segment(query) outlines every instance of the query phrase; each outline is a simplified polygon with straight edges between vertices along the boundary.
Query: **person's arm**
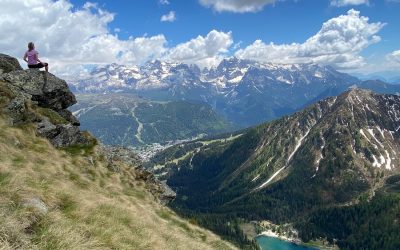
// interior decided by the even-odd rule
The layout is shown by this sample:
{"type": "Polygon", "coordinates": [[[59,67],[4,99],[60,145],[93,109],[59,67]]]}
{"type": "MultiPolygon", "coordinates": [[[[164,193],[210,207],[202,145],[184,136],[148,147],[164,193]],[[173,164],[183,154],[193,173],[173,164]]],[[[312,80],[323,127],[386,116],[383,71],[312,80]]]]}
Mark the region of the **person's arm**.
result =
{"type": "Polygon", "coordinates": [[[42,63],[39,58],[38,56],[38,52],[36,52],[35,57],[37,62],[42,63]]]}
{"type": "Polygon", "coordinates": [[[25,52],[23,59],[24,61],[28,63],[27,57],[27,53],[25,52]]]}

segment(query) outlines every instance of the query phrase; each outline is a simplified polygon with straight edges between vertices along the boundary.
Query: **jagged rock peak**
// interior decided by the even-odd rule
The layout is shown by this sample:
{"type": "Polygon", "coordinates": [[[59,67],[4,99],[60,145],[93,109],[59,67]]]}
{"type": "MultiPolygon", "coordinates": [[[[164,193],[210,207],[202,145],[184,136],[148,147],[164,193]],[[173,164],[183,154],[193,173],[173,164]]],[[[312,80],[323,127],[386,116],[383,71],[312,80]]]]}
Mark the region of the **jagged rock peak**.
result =
{"type": "Polygon", "coordinates": [[[370,107],[367,109],[378,108],[383,110],[389,108],[390,104],[391,103],[396,102],[400,102],[400,96],[393,94],[378,94],[370,90],[359,88],[351,88],[351,89],[342,94],[337,98],[339,103],[343,102],[348,103],[354,105],[359,108],[363,107],[365,105],[373,105],[370,107]]]}

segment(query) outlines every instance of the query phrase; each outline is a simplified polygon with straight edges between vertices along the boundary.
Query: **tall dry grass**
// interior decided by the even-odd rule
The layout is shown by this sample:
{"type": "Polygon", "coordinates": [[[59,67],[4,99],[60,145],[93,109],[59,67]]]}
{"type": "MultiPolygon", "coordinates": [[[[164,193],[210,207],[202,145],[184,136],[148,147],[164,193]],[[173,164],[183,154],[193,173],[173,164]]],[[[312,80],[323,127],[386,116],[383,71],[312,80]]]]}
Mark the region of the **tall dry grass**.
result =
{"type": "Polygon", "coordinates": [[[19,127],[11,127],[7,125],[6,119],[3,115],[0,119],[0,249],[195,249],[233,249],[234,247],[210,232],[191,224],[180,218],[169,209],[160,205],[145,187],[145,183],[135,180],[135,171],[119,162],[120,174],[108,170],[103,155],[95,150],[89,154],[55,149],[45,139],[37,137],[33,125],[27,125],[19,127]],[[45,211],[38,205],[28,205],[31,200],[45,204],[45,211]]]}

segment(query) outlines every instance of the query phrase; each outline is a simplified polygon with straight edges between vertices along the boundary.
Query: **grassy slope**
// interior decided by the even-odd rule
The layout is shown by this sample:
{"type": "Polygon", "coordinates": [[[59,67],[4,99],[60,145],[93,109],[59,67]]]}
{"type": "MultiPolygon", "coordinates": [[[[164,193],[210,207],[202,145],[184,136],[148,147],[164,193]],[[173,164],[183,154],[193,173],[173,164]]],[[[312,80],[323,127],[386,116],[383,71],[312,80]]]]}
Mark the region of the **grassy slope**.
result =
{"type": "Polygon", "coordinates": [[[71,154],[66,151],[54,149],[45,139],[36,137],[33,126],[11,127],[6,124],[6,117],[0,117],[0,249],[20,248],[25,249],[214,249],[233,249],[231,245],[221,240],[213,234],[179,218],[170,210],[158,204],[146,189],[144,183],[135,180],[135,171],[120,163],[121,173],[110,172],[102,156],[97,151],[71,154]],[[31,206],[24,206],[26,199],[39,199],[47,205],[48,212],[44,213],[31,206]]]}

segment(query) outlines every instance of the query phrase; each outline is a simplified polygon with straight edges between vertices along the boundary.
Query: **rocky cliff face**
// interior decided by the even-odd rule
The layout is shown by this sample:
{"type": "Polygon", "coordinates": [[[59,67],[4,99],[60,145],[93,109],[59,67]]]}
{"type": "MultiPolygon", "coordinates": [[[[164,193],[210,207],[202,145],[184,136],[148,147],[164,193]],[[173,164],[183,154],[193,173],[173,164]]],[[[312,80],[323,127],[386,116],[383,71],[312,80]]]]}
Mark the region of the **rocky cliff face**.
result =
{"type": "Polygon", "coordinates": [[[69,89],[65,81],[49,73],[33,69],[23,70],[16,59],[0,53],[0,83],[2,94],[2,109],[10,118],[9,122],[13,125],[19,125],[33,122],[37,127],[38,134],[49,139],[52,144],[57,147],[63,147],[78,144],[92,144],[94,140],[90,135],[79,130],[79,122],[67,108],[76,103],[75,97],[69,89]]]}

